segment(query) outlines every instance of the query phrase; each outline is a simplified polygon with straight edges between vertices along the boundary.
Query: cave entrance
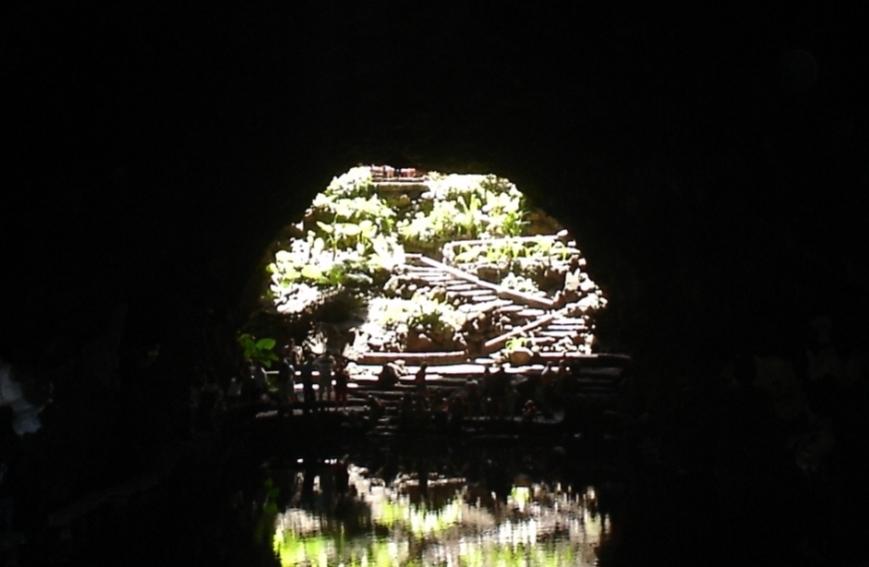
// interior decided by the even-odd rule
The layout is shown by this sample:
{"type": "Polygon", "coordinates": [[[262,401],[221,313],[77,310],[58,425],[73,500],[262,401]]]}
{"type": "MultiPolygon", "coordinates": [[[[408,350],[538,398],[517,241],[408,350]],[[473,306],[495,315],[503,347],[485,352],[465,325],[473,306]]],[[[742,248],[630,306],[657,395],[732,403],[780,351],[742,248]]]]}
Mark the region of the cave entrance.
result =
{"type": "Polygon", "coordinates": [[[315,197],[303,217],[287,227],[269,256],[259,308],[250,320],[241,338],[247,359],[268,365],[287,355],[298,361],[312,355],[345,362],[354,381],[382,379],[387,366],[394,367],[397,377],[429,371],[440,378],[466,378],[498,368],[513,373],[540,373],[548,366],[577,366],[600,362],[594,351],[595,314],[607,305],[604,293],[588,274],[586,261],[569,232],[552,216],[531,206],[523,193],[507,179],[491,174],[455,174],[379,165],[355,167],[337,177],[315,197]]]}

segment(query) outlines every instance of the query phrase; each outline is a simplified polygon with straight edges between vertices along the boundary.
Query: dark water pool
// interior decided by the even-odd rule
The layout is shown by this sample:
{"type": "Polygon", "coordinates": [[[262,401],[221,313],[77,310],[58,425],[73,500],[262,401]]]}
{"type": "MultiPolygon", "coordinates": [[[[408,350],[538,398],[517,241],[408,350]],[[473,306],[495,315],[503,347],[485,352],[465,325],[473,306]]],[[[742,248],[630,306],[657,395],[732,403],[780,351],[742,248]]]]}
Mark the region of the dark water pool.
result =
{"type": "Polygon", "coordinates": [[[219,565],[251,567],[437,565],[474,566],[550,565],[597,566],[618,534],[623,515],[617,469],[601,467],[601,458],[587,459],[571,447],[518,445],[516,439],[464,442],[423,439],[335,443],[328,447],[316,441],[291,450],[279,446],[284,433],[265,439],[258,434],[182,463],[163,484],[126,501],[104,506],[62,532],[45,533],[43,542],[28,548],[25,564],[80,565],[219,565]]]}
{"type": "Polygon", "coordinates": [[[290,484],[293,491],[287,503],[275,513],[271,546],[283,567],[296,566],[487,565],[595,565],[596,551],[611,528],[611,517],[598,509],[596,487],[533,479],[520,474],[512,480],[506,494],[499,495],[483,482],[427,471],[400,472],[389,478],[352,463],[328,461],[296,473],[290,484]]]}
{"type": "Polygon", "coordinates": [[[719,467],[717,477],[702,470],[672,470],[646,465],[629,465],[604,446],[579,443],[543,447],[513,439],[444,441],[421,439],[335,443],[326,448],[320,439],[292,450],[280,447],[300,431],[296,430],[265,438],[257,434],[180,466],[165,483],[134,498],[102,507],[63,532],[51,532],[29,547],[23,564],[80,565],[219,565],[252,567],[429,565],[466,566],[558,565],[616,567],[639,565],[824,565],[812,557],[835,555],[810,538],[820,516],[807,512],[821,509],[808,491],[795,500],[794,481],[778,474],[768,483],[753,472],[719,467]]]}
{"type": "Polygon", "coordinates": [[[258,518],[254,526],[255,538],[263,553],[282,566],[334,566],[449,565],[459,566],[568,565],[574,566],[597,565],[600,547],[607,543],[615,521],[603,495],[598,475],[561,465],[566,461],[557,449],[503,448],[467,448],[458,452],[435,447],[423,447],[405,452],[382,448],[361,454],[297,455],[263,465],[257,489],[258,518]]]}

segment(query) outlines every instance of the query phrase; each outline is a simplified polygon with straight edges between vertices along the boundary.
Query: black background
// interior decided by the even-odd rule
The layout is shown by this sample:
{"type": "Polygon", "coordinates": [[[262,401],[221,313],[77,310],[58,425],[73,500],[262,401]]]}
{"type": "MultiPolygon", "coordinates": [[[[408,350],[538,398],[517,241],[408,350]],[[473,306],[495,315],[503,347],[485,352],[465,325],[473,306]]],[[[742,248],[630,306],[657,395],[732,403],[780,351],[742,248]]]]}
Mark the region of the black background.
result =
{"type": "Polygon", "coordinates": [[[129,345],[164,341],[210,308],[222,316],[235,310],[267,244],[332,177],[358,162],[462,171],[492,171],[509,178],[574,230],[596,276],[612,299],[603,345],[642,354],[711,357],[739,352],[781,352],[800,347],[811,317],[831,315],[838,337],[851,342],[863,340],[867,284],[862,241],[867,146],[859,13],[780,6],[749,11],[596,11],[584,4],[448,6],[381,2],[345,7],[303,4],[282,13],[118,7],[104,11],[50,10],[28,5],[12,9],[3,23],[4,185],[0,217],[3,270],[2,355],[16,362],[37,360],[49,348],[74,350],[99,330],[116,304],[129,306],[124,338],[129,345]]]}
{"type": "MultiPolygon", "coordinates": [[[[55,403],[44,413],[45,435],[27,438],[16,466],[35,506],[18,506],[32,521],[86,493],[149,469],[159,448],[187,434],[192,365],[203,363],[202,334],[218,327],[229,351],[267,247],[282,226],[295,220],[330,179],[358,163],[382,163],[446,171],[493,172],[508,178],[573,230],[610,302],[600,324],[601,349],[632,353],[638,382],[654,394],[701,382],[741,356],[775,354],[797,361],[813,344],[810,322],[820,315],[832,319],[835,345],[840,351],[866,352],[869,280],[863,242],[869,176],[863,14],[846,7],[805,9],[786,2],[742,11],[603,8],[586,3],[357,3],[347,7],[304,1],[278,12],[119,5],[102,11],[29,4],[7,9],[0,34],[3,135],[0,208],[0,355],[39,380],[77,359],[110,331],[114,314],[123,306],[120,388],[90,383],[87,363],[59,373],[55,403]],[[144,369],[136,362],[155,344],[161,345],[158,364],[144,369]]],[[[775,471],[750,405],[694,396],[679,407],[649,404],[657,425],[639,421],[642,431],[665,431],[665,462],[696,469],[674,473],[668,524],[638,498],[633,547],[641,557],[668,538],[673,549],[694,545],[703,558],[728,532],[730,552],[755,537],[767,542],[771,558],[803,553],[784,526],[803,521],[821,556],[862,556],[865,523],[845,520],[865,493],[864,440],[845,418],[834,470],[807,484],[823,485],[812,513],[802,509],[803,484],[775,471]],[[718,501],[709,491],[734,466],[737,488],[718,501]],[[740,513],[703,522],[733,501],[740,513]],[[736,438],[730,453],[708,441],[736,438]],[[750,423],[720,437],[710,430],[750,423]]],[[[165,542],[169,531],[154,523],[154,541],[165,542]]],[[[198,499],[212,500],[206,481],[198,499]]],[[[202,479],[220,469],[204,465],[202,479]]]]}

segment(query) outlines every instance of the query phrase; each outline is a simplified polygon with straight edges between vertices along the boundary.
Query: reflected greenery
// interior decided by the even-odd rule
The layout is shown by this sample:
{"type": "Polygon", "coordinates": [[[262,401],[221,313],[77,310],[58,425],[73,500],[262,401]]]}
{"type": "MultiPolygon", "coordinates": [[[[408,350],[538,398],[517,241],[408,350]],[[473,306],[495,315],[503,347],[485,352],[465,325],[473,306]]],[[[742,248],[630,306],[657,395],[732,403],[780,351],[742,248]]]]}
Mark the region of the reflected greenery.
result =
{"type": "Polygon", "coordinates": [[[463,479],[449,479],[425,473],[425,479],[406,477],[389,482],[368,475],[366,470],[350,466],[349,473],[351,489],[347,497],[354,500],[354,518],[343,518],[335,512],[297,502],[276,517],[272,548],[283,566],[299,565],[324,566],[460,565],[465,566],[512,565],[593,565],[596,561],[595,550],[608,533],[608,516],[597,512],[594,489],[589,487],[577,493],[570,487],[520,481],[512,486],[505,500],[499,500],[483,486],[475,486],[463,479]],[[363,504],[371,514],[359,514],[358,504],[363,504]]]}

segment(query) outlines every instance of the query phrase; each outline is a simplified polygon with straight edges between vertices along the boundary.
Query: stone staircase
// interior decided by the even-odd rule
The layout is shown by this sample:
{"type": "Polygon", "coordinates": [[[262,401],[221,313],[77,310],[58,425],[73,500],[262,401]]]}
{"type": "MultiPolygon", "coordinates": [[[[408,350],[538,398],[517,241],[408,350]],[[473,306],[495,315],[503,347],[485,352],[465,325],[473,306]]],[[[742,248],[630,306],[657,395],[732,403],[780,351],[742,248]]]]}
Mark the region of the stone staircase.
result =
{"type": "MultiPolygon", "coordinates": [[[[577,354],[572,345],[583,343],[591,330],[588,319],[584,316],[572,316],[565,313],[563,308],[547,298],[516,291],[503,286],[482,280],[474,275],[419,254],[408,254],[403,271],[418,287],[443,288],[448,302],[458,299],[461,303],[459,308],[469,318],[485,313],[499,321],[499,328],[502,332],[483,337],[483,354],[490,355],[503,348],[510,338],[522,336],[528,339],[529,344],[537,346],[553,360],[564,355],[572,360],[577,354]]],[[[356,361],[362,364],[382,364],[389,361],[402,359],[408,362],[425,362],[432,365],[441,362],[453,363],[471,359],[471,353],[452,352],[402,353],[373,351],[361,354],[356,361]]]]}

